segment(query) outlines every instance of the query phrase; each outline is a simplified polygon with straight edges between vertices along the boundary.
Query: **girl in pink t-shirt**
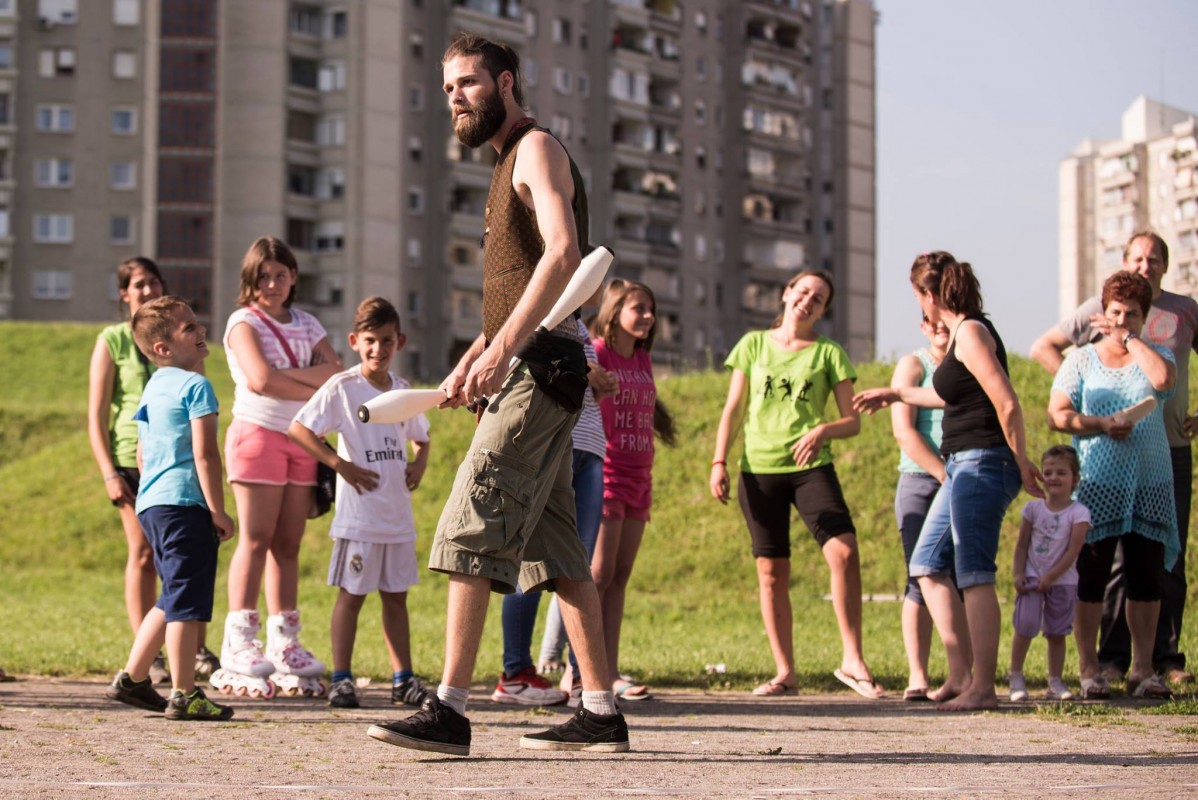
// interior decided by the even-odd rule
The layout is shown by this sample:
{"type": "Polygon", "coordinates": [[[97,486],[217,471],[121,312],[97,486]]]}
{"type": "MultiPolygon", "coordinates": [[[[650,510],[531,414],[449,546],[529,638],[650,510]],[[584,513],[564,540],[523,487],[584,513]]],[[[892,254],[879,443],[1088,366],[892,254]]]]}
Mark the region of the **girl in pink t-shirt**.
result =
{"type": "Polygon", "coordinates": [[[637,700],[650,698],[649,688],[619,674],[618,665],[619,642],[627,583],[650,515],[655,431],[670,445],[674,442],[673,420],[658,401],[649,353],[656,333],[656,303],[651,289],[637,282],[616,280],[606,289],[597,320],[595,347],[598,363],[620,381],[617,393],[599,403],[607,444],[604,466],[603,515],[591,568],[602,608],[608,662],[614,693],[621,699],[637,700]]]}

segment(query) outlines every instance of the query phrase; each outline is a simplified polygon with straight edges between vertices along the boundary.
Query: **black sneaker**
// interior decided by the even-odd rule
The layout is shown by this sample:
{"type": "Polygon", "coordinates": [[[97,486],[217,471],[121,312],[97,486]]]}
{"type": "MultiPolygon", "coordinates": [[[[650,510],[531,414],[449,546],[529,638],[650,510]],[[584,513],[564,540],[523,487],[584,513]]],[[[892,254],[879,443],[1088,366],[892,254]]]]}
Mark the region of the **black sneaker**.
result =
{"type": "Polygon", "coordinates": [[[173,720],[223,721],[232,718],[235,710],[230,706],[221,705],[214,703],[207,698],[202,689],[197,687],[190,694],[186,695],[179,689],[173,690],[164,714],[166,718],[173,720]]]}
{"type": "Polygon", "coordinates": [[[352,677],[343,679],[333,682],[328,691],[328,703],[331,707],[356,709],[360,707],[360,703],[352,677]]]}
{"type": "Polygon", "coordinates": [[[167,699],[158,693],[152,686],[153,681],[148,677],[140,681],[133,681],[127,672],[120,671],[105,692],[107,698],[147,710],[162,713],[168,705],[167,699]]]}
{"type": "Polygon", "coordinates": [[[368,728],[368,736],[393,745],[417,750],[464,756],[469,755],[471,736],[469,720],[441,702],[435,694],[429,693],[424,699],[421,710],[406,719],[380,725],[373,725],[368,728]]]}
{"type": "Polygon", "coordinates": [[[167,667],[165,658],[161,652],[153,659],[150,669],[149,676],[153,683],[158,684],[167,685],[171,685],[171,679],[169,671],[167,667]]]}
{"type": "Polygon", "coordinates": [[[524,749],[559,751],[583,751],[616,753],[630,751],[627,725],[622,714],[597,715],[581,707],[570,720],[541,733],[525,735],[520,739],[520,747],[524,749]]]}
{"type": "Polygon", "coordinates": [[[398,705],[402,704],[417,707],[421,707],[425,698],[428,694],[428,689],[419,677],[413,676],[393,686],[391,693],[391,703],[398,705]]]}

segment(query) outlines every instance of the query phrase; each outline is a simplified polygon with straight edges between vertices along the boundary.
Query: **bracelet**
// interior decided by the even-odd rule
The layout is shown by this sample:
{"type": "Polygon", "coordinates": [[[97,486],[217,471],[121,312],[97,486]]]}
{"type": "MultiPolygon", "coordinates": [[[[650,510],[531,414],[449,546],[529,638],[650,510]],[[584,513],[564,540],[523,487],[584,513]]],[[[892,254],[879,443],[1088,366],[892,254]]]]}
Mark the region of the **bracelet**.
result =
{"type": "Polygon", "coordinates": [[[103,480],[105,483],[115,478],[119,477],[119,472],[114,471],[104,475],[103,480]]]}
{"type": "Polygon", "coordinates": [[[711,464],[713,467],[718,465],[722,466],[726,466],[726,461],[724,460],[713,460],[711,464]]]}

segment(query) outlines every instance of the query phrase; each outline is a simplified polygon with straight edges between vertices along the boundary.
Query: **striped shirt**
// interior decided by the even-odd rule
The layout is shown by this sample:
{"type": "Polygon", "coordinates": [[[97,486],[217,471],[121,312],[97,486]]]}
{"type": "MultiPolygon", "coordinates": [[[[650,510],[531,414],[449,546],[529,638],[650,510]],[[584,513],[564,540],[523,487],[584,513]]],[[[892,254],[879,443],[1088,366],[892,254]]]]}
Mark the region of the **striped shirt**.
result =
{"type": "MultiPolygon", "coordinates": [[[[585,391],[583,410],[573,430],[573,449],[587,452],[604,457],[606,453],[606,442],[601,415],[590,386],[585,391]]],[[[590,362],[597,362],[597,355],[585,325],[580,319],[571,318],[576,323],[577,335],[583,343],[586,359],[590,362]]]]}
{"type": "Polygon", "coordinates": [[[310,366],[315,346],[328,335],[315,317],[292,306],[290,310],[291,321],[286,324],[274,321],[276,327],[283,333],[296,360],[294,365],[271,328],[255,313],[247,308],[241,308],[230,314],[223,340],[230,372],[235,384],[235,393],[232,418],[249,422],[269,430],[285,433],[304,402],[280,399],[256,393],[248,388],[246,376],[229,341],[230,332],[239,324],[247,324],[255,331],[264,360],[273,368],[279,370],[310,366]]]}

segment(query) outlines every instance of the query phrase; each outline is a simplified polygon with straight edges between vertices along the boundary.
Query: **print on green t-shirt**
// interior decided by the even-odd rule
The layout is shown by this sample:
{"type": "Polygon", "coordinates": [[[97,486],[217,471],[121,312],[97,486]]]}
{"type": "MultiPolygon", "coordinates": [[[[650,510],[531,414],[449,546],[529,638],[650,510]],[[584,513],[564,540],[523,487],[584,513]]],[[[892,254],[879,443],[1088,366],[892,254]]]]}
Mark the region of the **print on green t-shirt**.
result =
{"type": "MultiPolygon", "coordinates": [[[[855,381],[857,376],[846,350],[823,335],[816,342],[797,352],[784,349],[772,341],[768,331],[753,331],[742,337],[724,362],[726,367],[739,370],[747,376],[749,394],[744,425],[744,447],[740,465],[742,470],[757,474],[776,474],[798,471],[791,450],[792,446],[817,425],[841,417],[837,408],[829,415],[827,407],[835,386],[843,380],[855,381]]],[[[831,448],[826,441],[818,457],[802,469],[818,467],[832,462],[831,448]]]]}

